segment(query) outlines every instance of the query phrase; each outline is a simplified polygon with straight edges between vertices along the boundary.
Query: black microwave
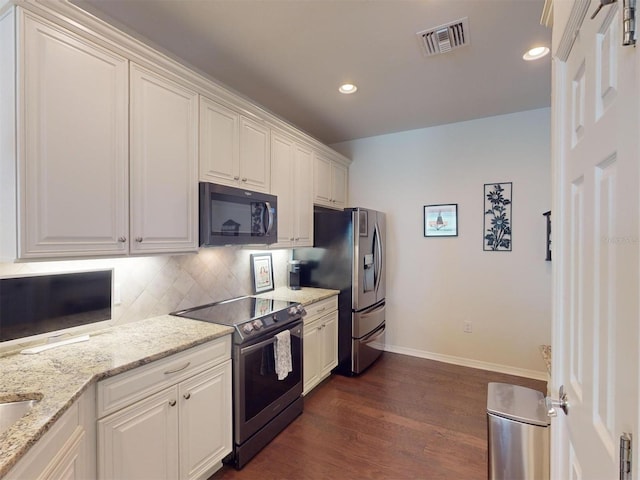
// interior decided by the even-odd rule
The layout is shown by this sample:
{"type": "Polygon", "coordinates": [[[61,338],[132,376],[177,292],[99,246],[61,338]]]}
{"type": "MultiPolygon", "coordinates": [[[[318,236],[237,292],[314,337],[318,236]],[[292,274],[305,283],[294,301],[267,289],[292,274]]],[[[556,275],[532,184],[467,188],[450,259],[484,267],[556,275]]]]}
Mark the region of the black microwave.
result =
{"type": "Polygon", "coordinates": [[[273,195],[205,182],[199,182],[200,235],[200,246],[244,245],[266,245],[277,242],[277,197],[273,195]]]}

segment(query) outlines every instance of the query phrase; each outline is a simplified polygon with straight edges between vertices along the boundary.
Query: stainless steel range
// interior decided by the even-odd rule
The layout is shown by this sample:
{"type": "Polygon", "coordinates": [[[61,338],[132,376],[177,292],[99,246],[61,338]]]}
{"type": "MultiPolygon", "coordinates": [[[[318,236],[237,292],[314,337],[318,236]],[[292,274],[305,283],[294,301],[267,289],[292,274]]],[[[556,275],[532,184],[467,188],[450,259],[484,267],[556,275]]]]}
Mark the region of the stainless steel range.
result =
{"type": "Polygon", "coordinates": [[[232,355],[233,383],[234,451],[225,461],[240,469],[303,411],[302,391],[302,366],[303,360],[302,323],[303,308],[299,303],[252,297],[241,297],[175,312],[173,315],[234,327],[232,355]],[[276,372],[275,351],[276,336],[285,330],[289,331],[292,370],[280,381],[276,372]]]}

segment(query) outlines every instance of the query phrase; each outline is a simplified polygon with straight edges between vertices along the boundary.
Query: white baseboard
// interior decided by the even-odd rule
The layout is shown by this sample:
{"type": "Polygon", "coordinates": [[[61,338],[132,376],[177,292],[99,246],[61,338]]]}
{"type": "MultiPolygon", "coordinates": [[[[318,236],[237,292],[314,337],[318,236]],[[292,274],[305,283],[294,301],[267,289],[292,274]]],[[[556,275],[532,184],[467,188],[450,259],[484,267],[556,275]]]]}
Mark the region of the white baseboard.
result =
{"type": "Polygon", "coordinates": [[[433,360],[457,365],[485,370],[538,380],[547,381],[547,372],[538,371],[481,361],[460,357],[435,353],[409,348],[390,345],[386,344],[384,350],[389,352],[433,360]]]}

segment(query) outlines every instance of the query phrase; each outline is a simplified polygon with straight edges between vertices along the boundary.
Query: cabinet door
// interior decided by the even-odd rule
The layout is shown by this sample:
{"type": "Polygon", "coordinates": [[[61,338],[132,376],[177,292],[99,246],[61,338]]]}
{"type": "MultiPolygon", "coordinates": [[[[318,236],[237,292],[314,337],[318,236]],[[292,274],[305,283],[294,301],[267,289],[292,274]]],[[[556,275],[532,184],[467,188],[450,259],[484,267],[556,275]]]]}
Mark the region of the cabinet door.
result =
{"type": "Polygon", "coordinates": [[[237,186],[240,179],[239,158],[239,114],[205,97],[200,96],[200,180],[233,186],[237,186]]]}
{"type": "Polygon", "coordinates": [[[294,156],[294,142],[286,137],[272,132],[271,141],[271,169],[272,167],[271,193],[278,197],[278,217],[277,221],[278,235],[278,239],[276,247],[284,247],[293,245],[295,233],[294,232],[295,224],[294,217],[297,203],[293,196],[294,188],[294,177],[293,177],[295,157],[294,156]]]}
{"type": "Polygon", "coordinates": [[[268,192],[270,188],[270,160],[269,129],[264,125],[244,117],[240,117],[240,187],[257,191],[268,192]]]}
{"type": "Polygon", "coordinates": [[[320,336],[321,326],[318,320],[304,325],[303,330],[303,394],[306,394],[315,387],[319,380],[320,366],[320,336]]]}
{"type": "Polygon", "coordinates": [[[127,252],[128,212],[128,61],[61,28],[36,19],[21,10],[19,30],[22,34],[18,55],[19,113],[24,115],[19,136],[20,205],[19,256],[23,258],[114,254],[127,252]]]}
{"type": "Polygon", "coordinates": [[[98,479],[137,479],[176,480],[179,474],[178,455],[178,408],[177,403],[178,388],[176,386],[162,391],[98,421],[98,479]]]}
{"type": "Polygon", "coordinates": [[[212,474],[220,462],[232,450],[231,360],[183,382],[179,385],[180,419],[180,432],[179,436],[180,448],[180,479],[205,478],[212,474]]]}
{"type": "Polygon", "coordinates": [[[321,363],[320,370],[320,378],[327,376],[336,365],[337,367],[338,359],[337,349],[338,339],[338,312],[336,311],[320,319],[322,326],[321,334],[322,334],[321,346],[322,352],[320,352],[321,363]]]}
{"type": "Polygon", "coordinates": [[[295,149],[294,176],[293,184],[295,213],[294,214],[294,232],[295,246],[313,246],[313,151],[309,148],[297,145],[295,149]]]}
{"type": "Polygon", "coordinates": [[[87,478],[83,465],[84,457],[87,453],[85,447],[85,432],[83,431],[73,437],[71,441],[64,445],[64,453],[58,457],[56,463],[50,465],[51,469],[48,469],[39,476],[39,480],[81,480],[87,478]]]}
{"type": "Polygon", "coordinates": [[[342,209],[346,207],[347,199],[347,183],[348,179],[347,174],[347,167],[337,162],[332,162],[331,177],[331,186],[332,190],[331,199],[334,207],[342,209]]]}
{"type": "Polygon", "coordinates": [[[130,155],[131,169],[131,234],[130,253],[149,253],[197,251],[198,217],[197,155],[198,133],[198,98],[195,92],[184,86],[136,65],[131,64],[131,151],[130,155]]]}
{"type": "Polygon", "coordinates": [[[332,177],[331,168],[331,161],[322,155],[317,154],[315,157],[314,166],[314,171],[313,175],[314,179],[314,202],[326,206],[332,206],[331,201],[331,175],[332,177]]]}

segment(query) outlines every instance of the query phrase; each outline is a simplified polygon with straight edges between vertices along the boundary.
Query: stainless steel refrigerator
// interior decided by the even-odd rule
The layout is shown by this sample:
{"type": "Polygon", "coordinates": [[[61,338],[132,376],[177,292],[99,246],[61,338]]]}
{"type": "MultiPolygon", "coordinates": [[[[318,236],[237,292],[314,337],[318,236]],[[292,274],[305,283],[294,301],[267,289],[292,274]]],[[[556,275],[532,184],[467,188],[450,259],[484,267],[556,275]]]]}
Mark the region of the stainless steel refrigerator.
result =
{"type": "Polygon", "coordinates": [[[360,374],[379,357],[384,349],[385,335],[385,279],[386,275],[385,254],[385,214],[372,210],[356,208],[338,211],[315,206],[314,215],[314,248],[294,249],[293,258],[301,261],[301,282],[303,286],[335,289],[340,291],[338,299],[339,316],[338,325],[338,365],[334,371],[346,375],[360,374]]]}

